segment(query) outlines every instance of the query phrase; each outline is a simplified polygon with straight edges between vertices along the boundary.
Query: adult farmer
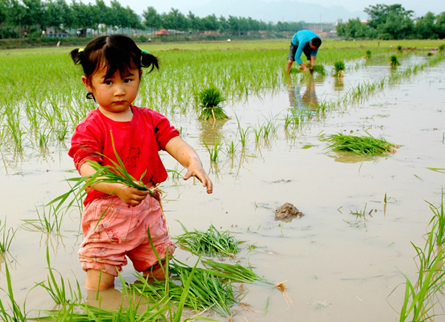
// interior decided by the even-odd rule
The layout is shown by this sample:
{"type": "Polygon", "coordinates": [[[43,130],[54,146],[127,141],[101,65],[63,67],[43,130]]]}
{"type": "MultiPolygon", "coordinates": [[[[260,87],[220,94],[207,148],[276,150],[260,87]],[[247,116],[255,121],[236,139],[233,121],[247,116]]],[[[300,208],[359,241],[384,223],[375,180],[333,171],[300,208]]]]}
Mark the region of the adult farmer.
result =
{"type": "Polygon", "coordinates": [[[308,71],[310,70],[308,66],[302,62],[301,58],[300,58],[303,52],[308,60],[309,60],[311,65],[314,66],[317,53],[320,46],[322,42],[319,36],[315,33],[309,30],[301,30],[296,33],[293,37],[291,41],[286,69],[286,73],[289,73],[292,65],[295,60],[303,71],[308,71]]]}

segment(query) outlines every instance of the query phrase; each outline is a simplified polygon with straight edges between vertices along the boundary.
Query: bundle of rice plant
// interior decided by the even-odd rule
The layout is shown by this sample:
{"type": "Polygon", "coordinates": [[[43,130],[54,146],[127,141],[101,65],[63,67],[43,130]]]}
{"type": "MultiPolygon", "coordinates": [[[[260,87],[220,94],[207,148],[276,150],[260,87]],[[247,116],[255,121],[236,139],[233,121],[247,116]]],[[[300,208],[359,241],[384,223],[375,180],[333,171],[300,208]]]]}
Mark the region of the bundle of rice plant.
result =
{"type": "Polygon", "coordinates": [[[399,66],[400,64],[396,55],[392,55],[391,57],[390,55],[390,64],[392,67],[399,66]]]}
{"type": "Polygon", "coordinates": [[[188,231],[182,223],[180,223],[185,233],[177,237],[177,244],[189,251],[197,255],[220,255],[232,257],[240,251],[238,245],[240,242],[230,235],[229,231],[220,232],[212,224],[206,232],[196,230],[194,231],[188,231]]]}
{"type": "Polygon", "coordinates": [[[323,65],[312,65],[309,63],[308,62],[307,66],[310,70],[311,73],[315,72],[323,76],[327,74],[326,73],[325,69],[323,65]]]}
{"type": "Polygon", "coordinates": [[[334,63],[334,69],[335,71],[334,76],[344,76],[345,67],[345,63],[342,61],[338,61],[334,63]]]}
{"type": "Polygon", "coordinates": [[[328,136],[327,139],[333,143],[328,147],[335,151],[339,151],[350,152],[360,155],[374,156],[387,154],[389,152],[393,152],[396,146],[393,144],[388,142],[383,138],[375,138],[367,132],[368,136],[357,136],[347,135],[340,133],[328,136]]]}
{"type": "Polygon", "coordinates": [[[209,87],[203,90],[199,93],[199,99],[201,103],[202,111],[199,119],[203,120],[207,120],[211,119],[216,120],[222,120],[230,118],[225,114],[223,109],[219,105],[227,99],[222,95],[221,91],[214,86],[209,87]]]}

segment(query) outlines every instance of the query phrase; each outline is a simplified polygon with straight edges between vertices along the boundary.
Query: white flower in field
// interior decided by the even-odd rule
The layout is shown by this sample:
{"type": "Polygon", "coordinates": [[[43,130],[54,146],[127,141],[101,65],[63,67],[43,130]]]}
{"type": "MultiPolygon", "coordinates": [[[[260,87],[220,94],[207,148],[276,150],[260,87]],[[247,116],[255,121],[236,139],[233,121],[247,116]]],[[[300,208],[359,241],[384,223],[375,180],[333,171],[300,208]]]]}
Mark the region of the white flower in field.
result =
{"type": "Polygon", "coordinates": [[[227,38],[227,42],[231,42],[231,41],[230,37],[228,40],[227,38]]]}

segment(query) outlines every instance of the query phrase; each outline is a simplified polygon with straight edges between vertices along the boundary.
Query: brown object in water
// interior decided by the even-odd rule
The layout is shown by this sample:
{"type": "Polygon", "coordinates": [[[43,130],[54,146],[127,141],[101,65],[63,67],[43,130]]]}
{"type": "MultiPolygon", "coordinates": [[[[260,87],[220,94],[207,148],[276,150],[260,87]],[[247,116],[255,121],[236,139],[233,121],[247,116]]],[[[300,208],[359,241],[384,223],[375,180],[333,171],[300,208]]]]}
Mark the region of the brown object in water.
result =
{"type": "Polygon", "coordinates": [[[295,217],[302,217],[304,214],[297,209],[293,204],[289,203],[286,203],[279,207],[275,210],[275,220],[290,220],[294,218],[295,217]]]}

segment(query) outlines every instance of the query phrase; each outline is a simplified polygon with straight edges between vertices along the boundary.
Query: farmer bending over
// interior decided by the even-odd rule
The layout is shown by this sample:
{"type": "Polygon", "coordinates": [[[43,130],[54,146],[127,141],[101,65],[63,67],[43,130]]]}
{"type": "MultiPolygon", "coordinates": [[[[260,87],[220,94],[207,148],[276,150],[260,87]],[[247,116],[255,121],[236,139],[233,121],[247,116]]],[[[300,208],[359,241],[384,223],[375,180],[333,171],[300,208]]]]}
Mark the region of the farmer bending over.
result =
{"type": "Polygon", "coordinates": [[[288,56],[288,60],[286,68],[286,73],[290,74],[291,67],[294,61],[295,61],[299,64],[299,68],[305,71],[310,71],[309,67],[302,62],[301,57],[303,51],[308,61],[309,60],[311,65],[314,66],[317,53],[322,41],[319,36],[315,33],[309,30],[301,30],[296,33],[292,38],[288,56]]]}

